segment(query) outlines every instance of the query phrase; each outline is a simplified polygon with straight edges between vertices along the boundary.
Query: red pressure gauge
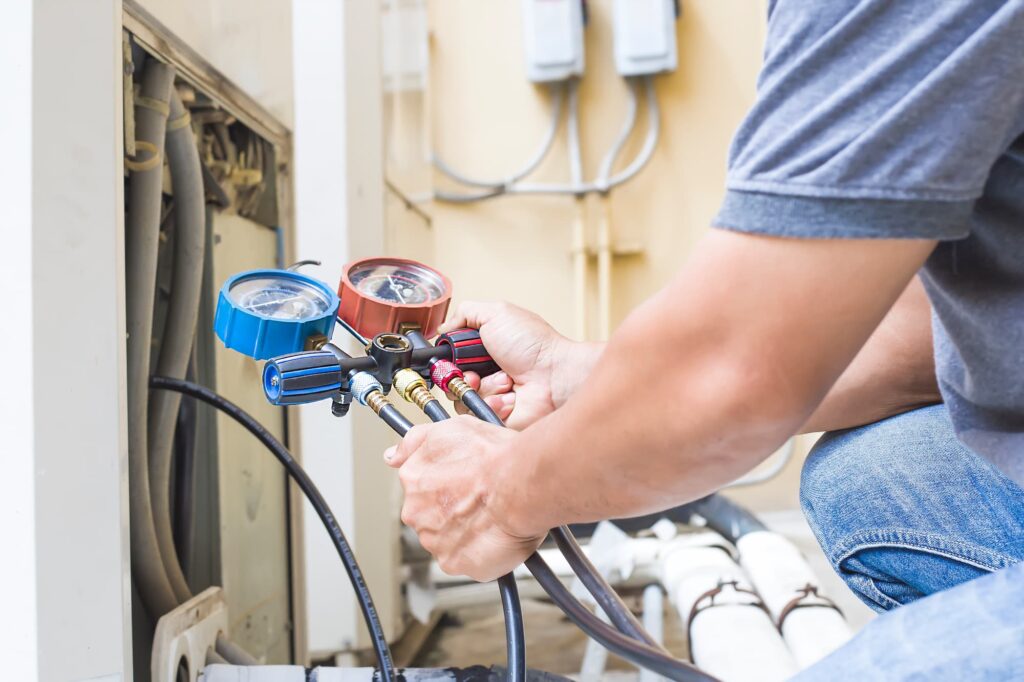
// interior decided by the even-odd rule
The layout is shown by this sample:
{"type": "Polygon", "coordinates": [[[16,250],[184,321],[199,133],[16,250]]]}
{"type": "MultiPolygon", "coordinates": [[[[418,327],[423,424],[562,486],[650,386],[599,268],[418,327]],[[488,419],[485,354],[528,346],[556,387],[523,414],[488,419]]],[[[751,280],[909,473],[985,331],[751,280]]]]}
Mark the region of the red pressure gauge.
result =
{"type": "Polygon", "coordinates": [[[447,277],[427,266],[415,261],[397,258],[377,257],[355,261],[344,267],[338,291],[340,299],[339,317],[369,339],[383,332],[400,333],[409,327],[418,327],[425,337],[432,337],[446,316],[453,289],[447,277]]]}

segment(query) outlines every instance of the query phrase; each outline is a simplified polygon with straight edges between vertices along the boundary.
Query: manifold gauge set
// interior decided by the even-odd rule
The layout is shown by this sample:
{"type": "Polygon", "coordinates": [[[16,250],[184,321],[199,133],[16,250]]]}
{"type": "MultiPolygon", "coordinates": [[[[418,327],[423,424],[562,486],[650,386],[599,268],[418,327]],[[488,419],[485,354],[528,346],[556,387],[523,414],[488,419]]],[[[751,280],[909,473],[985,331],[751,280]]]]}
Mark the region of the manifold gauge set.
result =
{"type": "Polygon", "coordinates": [[[222,285],[213,322],[216,333],[225,346],[255,359],[268,361],[264,368],[264,391],[269,401],[280,406],[332,399],[335,414],[343,415],[353,399],[351,380],[358,374],[372,376],[387,393],[398,371],[411,368],[427,382],[447,388],[444,371],[460,376],[465,370],[487,375],[497,370],[475,330],[461,330],[444,334],[431,343],[447,313],[452,294],[451,281],[437,270],[418,262],[401,258],[375,257],[350,262],[343,269],[337,288],[293,268],[252,270],[234,275],[222,285]],[[367,355],[353,358],[330,341],[338,323],[358,339],[367,355]]]}

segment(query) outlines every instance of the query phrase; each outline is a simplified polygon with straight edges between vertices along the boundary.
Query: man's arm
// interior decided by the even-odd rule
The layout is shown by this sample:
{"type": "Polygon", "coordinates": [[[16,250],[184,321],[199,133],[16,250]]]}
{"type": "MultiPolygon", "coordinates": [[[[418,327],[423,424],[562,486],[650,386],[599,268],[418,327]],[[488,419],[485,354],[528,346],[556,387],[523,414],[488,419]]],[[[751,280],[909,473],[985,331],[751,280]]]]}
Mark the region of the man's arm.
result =
{"type": "Polygon", "coordinates": [[[447,570],[484,579],[503,573],[522,560],[550,528],[559,524],[629,516],[667,508],[709,493],[754,467],[801,427],[885,315],[935,245],[929,240],[813,240],[766,237],[716,230],[709,234],[674,281],[633,313],[613,336],[590,376],[562,408],[516,434],[465,419],[418,427],[388,457],[398,467],[406,494],[403,519],[419,531],[421,539],[447,570]]]}
{"type": "Polygon", "coordinates": [[[833,386],[825,398],[801,429],[803,433],[844,429],[871,423],[923,406],[941,402],[935,371],[932,340],[930,304],[921,281],[915,277],[854,359],[833,386]]]}

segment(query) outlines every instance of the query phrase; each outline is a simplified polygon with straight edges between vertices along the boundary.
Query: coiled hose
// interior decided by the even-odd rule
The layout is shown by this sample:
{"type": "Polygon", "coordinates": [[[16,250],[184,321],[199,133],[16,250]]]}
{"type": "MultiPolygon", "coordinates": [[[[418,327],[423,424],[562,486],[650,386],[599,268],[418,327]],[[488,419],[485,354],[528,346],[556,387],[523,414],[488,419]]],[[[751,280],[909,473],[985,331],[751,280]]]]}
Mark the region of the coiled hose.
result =
{"type": "Polygon", "coordinates": [[[197,399],[216,408],[240,424],[260,441],[278,460],[311,504],[327,530],[338,552],[353,587],[372,641],[382,682],[397,682],[398,678],[394,666],[389,646],[369,590],[354,554],[341,528],[323,496],[304,470],[280,441],[249,414],[225,398],[205,387],[182,379],[154,376],[149,381],[150,388],[177,392],[197,399]]]}

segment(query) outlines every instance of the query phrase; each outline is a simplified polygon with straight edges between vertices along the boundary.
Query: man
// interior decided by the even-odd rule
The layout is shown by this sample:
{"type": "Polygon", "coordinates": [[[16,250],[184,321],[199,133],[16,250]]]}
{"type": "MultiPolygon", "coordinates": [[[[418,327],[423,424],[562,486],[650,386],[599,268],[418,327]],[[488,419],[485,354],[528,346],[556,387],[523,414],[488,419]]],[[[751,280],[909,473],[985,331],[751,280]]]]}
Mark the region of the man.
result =
{"type": "Polygon", "coordinates": [[[403,517],[446,570],[486,581],[506,572],[534,551],[550,526],[654,512],[706,495],[747,472],[798,431],[853,426],[900,414],[869,426],[826,436],[806,464],[802,484],[803,507],[830,560],[860,598],[880,611],[921,599],[876,621],[851,643],[806,673],[810,679],[1024,679],[1024,478],[1024,0],[775,0],[771,4],[766,54],[756,103],[733,140],[725,201],[712,229],[669,285],[633,312],[606,345],[570,343],[536,317],[506,305],[465,304],[449,326],[475,325],[505,373],[486,379],[481,389],[514,429],[502,430],[466,417],[415,429],[385,456],[399,471],[406,494],[403,517]],[[935,367],[931,368],[926,303],[913,279],[918,270],[934,310],[935,367]],[[913,409],[932,400],[935,373],[945,405],[913,409]]]}

